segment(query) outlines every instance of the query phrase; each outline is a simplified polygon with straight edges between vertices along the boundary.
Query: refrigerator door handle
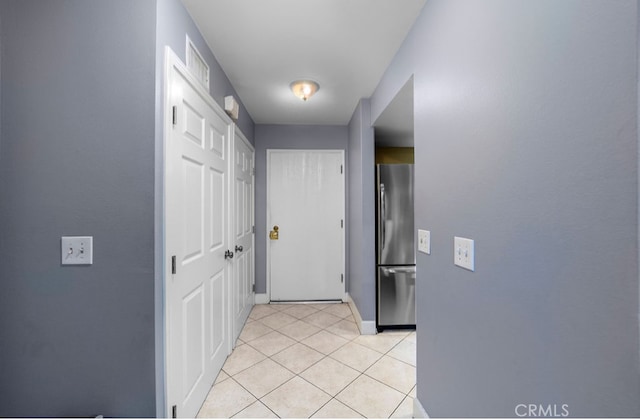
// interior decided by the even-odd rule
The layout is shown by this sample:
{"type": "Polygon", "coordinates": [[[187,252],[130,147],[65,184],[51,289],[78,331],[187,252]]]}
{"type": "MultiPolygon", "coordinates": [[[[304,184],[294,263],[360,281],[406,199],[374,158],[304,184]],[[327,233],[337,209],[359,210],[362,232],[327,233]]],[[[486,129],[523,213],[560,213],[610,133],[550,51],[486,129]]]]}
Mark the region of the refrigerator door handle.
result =
{"type": "Polygon", "coordinates": [[[380,183],[380,200],[379,225],[380,237],[379,250],[380,262],[384,251],[385,244],[386,238],[386,204],[385,187],[383,183],[380,183]]]}

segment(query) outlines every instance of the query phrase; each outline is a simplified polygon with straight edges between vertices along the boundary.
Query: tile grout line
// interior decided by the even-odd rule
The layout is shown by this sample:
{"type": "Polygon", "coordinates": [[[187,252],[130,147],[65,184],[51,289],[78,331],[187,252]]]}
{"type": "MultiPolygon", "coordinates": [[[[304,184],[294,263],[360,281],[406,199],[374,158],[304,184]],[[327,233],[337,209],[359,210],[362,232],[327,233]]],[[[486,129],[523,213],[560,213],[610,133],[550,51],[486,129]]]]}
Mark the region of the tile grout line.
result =
{"type": "Polygon", "coordinates": [[[392,418],[395,413],[400,407],[405,400],[406,400],[407,396],[405,396],[395,408],[390,415],[389,418],[392,418]]]}
{"type": "MultiPolygon", "coordinates": [[[[381,381],[365,373],[362,373],[361,377],[363,375],[370,379],[375,381],[379,383],[396,391],[401,394],[405,397],[409,396],[410,390],[409,393],[405,393],[404,391],[399,390],[393,386],[392,386],[381,381]]],[[[414,387],[410,388],[413,389],[413,388],[414,387]]]]}
{"type": "MultiPolygon", "coordinates": [[[[293,373],[301,379],[318,389],[325,393],[331,397],[329,401],[328,401],[320,407],[313,413],[308,417],[310,418],[333,400],[337,401],[365,418],[368,418],[354,408],[347,405],[336,397],[347,388],[354,382],[359,378],[365,374],[365,373],[351,367],[330,356],[349,343],[353,342],[357,337],[349,340],[338,348],[328,354],[321,353],[324,357],[315,362],[310,365],[305,369],[298,374],[293,373]],[[321,362],[328,358],[329,358],[344,366],[348,367],[358,372],[357,376],[333,395],[328,393],[302,376],[300,375],[305,372],[321,362]]],[[[404,397],[401,401],[398,406],[393,409],[392,414],[393,414],[408,395],[406,393],[404,397]]],[[[379,358],[369,366],[369,368],[379,361],[386,354],[381,354],[379,358]]],[[[368,377],[384,385],[389,387],[389,385],[383,383],[377,380],[366,375],[368,377]]],[[[326,331],[331,325],[322,330],[321,330],[322,331],[326,331]]],[[[270,392],[273,392],[284,384],[283,384],[270,392]]],[[[400,392],[402,392],[392,387],[389,388],[394,389],[400,392]]],[[[306,346],[304,343],[300,342],[299,343],[306,346]]],[[[307,346],[308,348],[312,347],[307,346]]],[[[328,331],[327,332],[332,333],[328,331]]]]}
{"type": "MultiPolygon", "coordinates": [[[[401,340],[385,353],[364,372],[361,374],[365,375],[371,379],[376,381],[401,393],[405,395],[405,398],[409,397],[409,393],[415,388],[416,384],[406,393],[402,391],[371,376],[365,373],[368,370],[385,356],[389,357],[411,367],[416,368],[416,367],[412,365],[401,360],[399,360],[388,354],[398,345],[404,341],[410,334],[410,333],[401,340]]],[[[393,412],[397,409],[404,400],[404,398],[396,408],[395,408],[393,412]]]]}
{"type": "MultiPolygon", "coordinates": [[[[303,380],[331,397],[330,400],[336,398],[307,380],[299,374],[292,371],[288,368],[272,358],[274,356],[290,348],[296,344],[300,344],[305,346],[323,355],[323,357],[314,363],[310,365],[301,372],[302,373],[309,369],[321,361],[327,358],[331,354],[336,351],[353,340],[349,340],[331,353],[327,354],[322,353],[317,350],[312,348],[301,341],[295,339],[286,335],[279,331],[280,328],[283,328],[294,323],[298,321],[302,321],[302,318],[296,318],[296,321],[290,323],[282,326],[278,329],[274,329],[263,323],[262,324],[273,330],[253,339],[255,340],[268,334],[275,331],[295,341],[296,342],[284,348],[270,356],[263,353],[258,349],[257,349],[250,344],[250,341],[245,343],[247,345],[261,354],[266,357],[266,358],[241,371],[230,377],[235,382],[246,391],[255,398],[275,415],[279,417],[267,404],[262,401],[262,398],[264,398],[268,395],[274,392],[293,379],[297,377],[303,380]],[[263,363],[262,362],[267,359],[268,359],[282,367],[289,372],[294,375],[294,376],[270,391],[261,398],[259,398],[235,379],[234,376],[238,375],[247,370],[255,366],[259,363],[263,363]]],[[[322,331],[326,331],[325,329],[335,324],[332,324],[324,328],[318,326],[307,322],[308,324],[322,329],[314,334],[310,335],[311,336],[316,334],[322,331]]],[[[232,417],[236,415],[251,405],[255,403],[255,401],[250,404],[231,416],[232,417]]],[[[331,333],[329,330],[328,333],[341,337],[339,335],[331,333]]],[[[339,319],[342,321],[347,317],[339,319]]],[[[337,393],[342,392],[345,387],[337,393]]],[[[363,373],[359,372],[358,377],[363,373]]],[[[279,313],[284,313],[285,309],[279,313]]],[[[303,338],[303,340],[309,337],[310,336],[303,338]]],[[[216,384],[214,382],[213,388],[216,384]]],[[[320,310],[314,313],[320,312],[320,310]]],[[[258,322],[260,320],[254,320],[258,322]]],[[[339,320],[335,323],[340,322],[339,320]]],[[[225,381],[229,379],[228,377],[225,381]]],[[[347,386],[351,384],[350,382],[347,386]]],[[[353,410],[353,408],[349,407],[350,408],[353,410]]],[[[325,406],[323,405],[321,408],[325,406]]],[[[314,412],[312,415],[316,413],[314,412]]],[[[320,409],[319,408],[316,412],[320,409]]],[[[337,362],[342,363],[338,361],[337,362]]]]}
{"type": "MultiPolygon", "coordinates": [[[[270,359],[290,372],[302,380],[313,386],[313,387],[330,396],[329,400],[310,415],[309,418],[310,418],[330,402],[334,399],[342,404],[344,404],[335,397],[341,392],[360,376],[364,373],[356,370],[358,372],[358,376],[341,389],[334,395],[332,395],[306,379],[301,374],[312,368],[314,366],[326,359],[329,358],[345,366],[343,363],[330,357],[330,355],[334,353],[347,344],[353,341],[355,338],[349,340],[326,329],[344,320],[348,317],[353,315],[348,315],[335,323],[323,328],[317,325],[304,321],[303,320],[306,316],[303,318],[298,318],[298,322],[299,321],[307,322],[305,323],[321,329],[317,332],[306,337],[301,340],[297,340],[293,337],[289,337],[296,341],[296,343],[304,346],[321,354],[323,358],[321,358],[307,367],[299,373],[295,373],[277,361],[272,359],[272,356],[268,356],[270,359]],[[328,354],[325,354],[309,346],[301,341],[304,340],[322,331],[326,331],[326,332],[347,340],[347,342],[342,345],[337,349],[328,354]]],[[[264,396],[271,394],[273,392],[274,392],[285,384],[292,380],[294,378],[291,378],[285,382],[274,389],[264,396]]],[[[274,356],[282,352],[296,344],[294,344],[288,347],[273,355],[274,356]]],[[[361,415],[363,415],[351,407],[347,407],[361,415]]],[[[322,311],[321,310],[307,316],[315,314],[322,311]]],[[[269,408],[264,402],[263,404],[269,408]]],[[[274,411],[270,409],[272,412],[274,411]]],[[[283,310],[286,311],[287,309],[283,310]]]]}
{"type": "Polygon", "coordinates": [[[247,389],[240,383],[232,377],[229,379],[233,379],[235,383],[247,392],[257,400],[244,407],[229,417],[230,418],[232,418],[247,408],[252,405],[257,401],[261,402],[259,398],[257,397],[247,389]]]}
{"type": "MultiPolygon", "coordinates": [[[[354,336],[350,334],[342,335],[328,329],[342,322],[347,322],[355,324],[352,311],[344,317],[324,310],[332,306],[326,306],[321,309],[314,307],[316,311],[308,314],[301,318],[286,312],[295,306],[293,305],[283,305],[283,308],[273,308],[276,312],[270,313],[258,319],[249,317],[253,322],[259,322],[270,331],[255,337],[251,340],[245,341],[239,338],[241,345],[247,345],[265,358],[232,375],[221,369],[228,377],[218,383],[214,382],[211,389],[230,378],[256,400],[254,401],[231,416],[235,416],[250,406],[258,402],[279,418],[278,414],[261,400],[297,377],[330,397],[329,401],[323,404],[309,416],[313,416],[333,400],[343,405],[359,415],[366,417],[356,409],[340,401],[337,396],[352,384],[364,375],[368,378],[403,395],[402,399],[392,411],[390,417],[397,411],[407,398],[413,398],[409,395],[415,388],[415,384],[407,393],[368,375],[367,371],[386,356],[398,362],[415,368],[415,366],[388,354],[406,340],[411,335],[411,331],[403,336],[393,346],[383,353],[367,345],[355,342],[360,334],[354,336]],[[268,359],[281,367],[293,376],[267,393],[260,399],[237,381],[234,377],[268,359]],[[333,395],[322,389],[300,375],[328,358],[357,372],[357,376],[333,395]],[[307,366],[298,374],[272,358],[296,345],[297,343],[320,354],[321,358],[307,366]],[[362,371],[344,363],[333,356],[338,351],[350,343],[362,346],[380,355],[362,371]],[[294,342],[271,355],[264,354],[259,348],[254,347],[251,342],[274,332],[279,334],[294,342]],[[322,332],[325,332],[346,341],[326,354],[303,342],[309,338],[322,332]],[[289,336],[279,330],[297,322],[304,322],[319,330],[300,339],[289,336]],[[260,320],[276,314],[283,314],[296,319],[275,329],[260,320]],[[330,315],[338,319],[325,327],[304,320],[310,317],[321,313],[330,315]]],[[[249,320],[244,327],[249,324],[249,320]]],[[[276,307],[280,305],[272,305],[276,307]]]]}

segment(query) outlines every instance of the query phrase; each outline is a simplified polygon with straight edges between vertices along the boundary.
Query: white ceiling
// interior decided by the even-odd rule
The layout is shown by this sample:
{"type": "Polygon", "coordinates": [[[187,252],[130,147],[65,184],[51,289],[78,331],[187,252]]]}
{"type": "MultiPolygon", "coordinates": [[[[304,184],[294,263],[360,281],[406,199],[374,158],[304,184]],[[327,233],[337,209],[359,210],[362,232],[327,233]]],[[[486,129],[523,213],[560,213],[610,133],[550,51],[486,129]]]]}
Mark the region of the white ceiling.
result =
{"type": "Polygon", "coordinates": [[[420,11],[426,0],[182,0],[256,124],[326,124],[347,125],[360,98],[370,97],[420,11]],[[288,85],[296,79],[311,79],[319,82],[320,90],[306,102],[294,97],[288,85]]]}

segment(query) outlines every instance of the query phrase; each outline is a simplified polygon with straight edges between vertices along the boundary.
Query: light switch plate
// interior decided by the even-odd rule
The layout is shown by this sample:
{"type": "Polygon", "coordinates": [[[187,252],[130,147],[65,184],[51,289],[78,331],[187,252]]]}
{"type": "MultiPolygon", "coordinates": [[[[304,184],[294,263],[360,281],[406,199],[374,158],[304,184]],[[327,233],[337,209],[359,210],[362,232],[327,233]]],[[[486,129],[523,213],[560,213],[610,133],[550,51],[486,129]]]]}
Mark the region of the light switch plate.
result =
{"type": "Polygon", "coordinates": [[[474,240],[466,238],[458,237],[454,237],[454,264],[463,268],[473,271],[475,270],[474,245],[474,240]]]}
{"type": "Polygon", "coordinates": [[[89,236],[63,236],[61,239],[61,261],[62,265],[89,265],[93,263],[93,237],[89,236]]]}
{"type": "Polygon", "coordinates": [[[431,252],[430,237],[430,231],[419,229],[418,230],[418,251],[426,254],[430,254],[431,252]]]}

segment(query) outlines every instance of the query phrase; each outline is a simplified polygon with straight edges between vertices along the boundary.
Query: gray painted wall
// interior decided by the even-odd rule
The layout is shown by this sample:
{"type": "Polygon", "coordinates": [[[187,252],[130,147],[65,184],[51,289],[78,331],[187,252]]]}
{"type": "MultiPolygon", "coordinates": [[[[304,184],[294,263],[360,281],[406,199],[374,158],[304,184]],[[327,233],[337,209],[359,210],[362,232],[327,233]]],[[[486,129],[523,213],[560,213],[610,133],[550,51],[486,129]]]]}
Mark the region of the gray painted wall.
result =
{"type": "MultiPolygon", "coordinates": [[[[255,125],[255,166],[256,170],[255,185],[255,198],[256,202],[255,213],[256,234],[255,239],[256,293],[266,293],[266,243],[268,232],[266,224],[266,191],[267,167],[266,155],[267,149],[319,149],[346,150],[348,142],[348,130],[345,126],[285,125],[255,125]]],[[[345,156],[345,161],[348,161],[348,156],[345,156]]]]}
{"type": "Polygon", "coordinates": [[[370,119],[370,101],[365,99],[360,101],[348,126],[349,136],[348,182],[349,188],[348,200],[349,214],[349,239],[348,254],[349,268],[348,272],[349,292],[363,320],[375,322],[376,318],[375,238],[375,182],[374,155],[375,151],[374,134],[370,119]]]}
{"type": "Polygon", "coordinates": [[[240,105],[239,117],[237,123],[242,132],[253,145],[254,141],[254,123],[243,104],[240,98],[190,16],[180,0],[157,0],[157,57],[158,81],[159,85],[157,91],[162,93],[162,72],[164,68],[164,46],[170,46],[180,59],[185,63],[186,36],[187,34],[210,67],[210,95],[224,109],[224,96],[233,95],[240,105]]]}
{"type": "Polygon", "coordinates": [[[638,269],[638,156],[637,35],[638,14],[636,1],[494,1],[429,0],[371,100],[374,121],[412,72],[415,78],[416,226],[432,231],[432,255],[418,254],[418,351],[417,398],[433,417],[514,417],[517,404],[567,405],[570,416],[582,417],[640,416],[638,269]],[[476,242],[476,272],[456,268],[452,262],[453,235],[470,237],[476,242]]]}
{"type": "Polygon", "coordinates": [[[155,416],[154,323],[154,219],[154,151],[155,2],[115,0],[107,2],[3,0],[0,4],[2,49],[1,90],[2,152],[0,156],[0,330],[0,416],[61,417],[105,415],[109,416],[140,417],[155,416]],[[60,266],[60,237],[64,235],[92,235],[94,239],[94,264],[90,266],[60,266]]]}
{"type": "Polygon", "coordinates": [[[185,62],[186,38],[187,34],[210,67],[210,94],[220,106],[224,108],[224,96],[233,95],[240,104],[239,118],[237,124],[250,142],[254,144],[254,123],[232,85],[180,0],[157,0],[156,53],[155,108],[156,112],[155,127],[155,241],[155,298],[156,332],[155,336],[156,350],[156,372],[158,380],[156,382],[156,416],[167,417],[164,390],[164,337],[163,333],[164,305],[163,262],[164,258],[163,249],[164,234],[163,227],[164,214],[163,201],[163,174],[164,98],[164,72],[165,46],[169,46],[180,59],[185,62]]]}

